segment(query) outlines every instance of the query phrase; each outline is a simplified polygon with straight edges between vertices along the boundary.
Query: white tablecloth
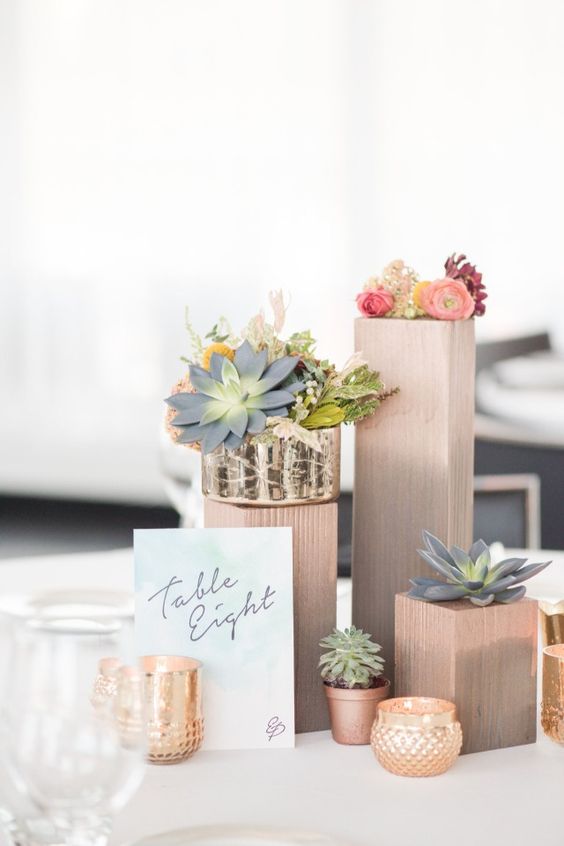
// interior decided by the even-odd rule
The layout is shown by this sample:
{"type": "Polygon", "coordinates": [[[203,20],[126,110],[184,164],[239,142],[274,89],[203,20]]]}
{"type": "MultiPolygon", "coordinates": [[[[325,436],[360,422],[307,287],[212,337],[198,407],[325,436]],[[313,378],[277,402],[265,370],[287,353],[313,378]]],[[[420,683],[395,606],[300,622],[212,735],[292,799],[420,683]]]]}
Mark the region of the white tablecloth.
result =
{"type": "MultiPolygon", "coordinates": [[[[562,842],[562,800],[564,784],[564,750],[539,734],[538,744],[461,757],[450,771],[435,779],[405,779],[390,775],[378,765],[369,747],[344,747],[333,743],[328,732],[298,736],[296,749],[240,752],[201,752],[183,764],[168,767],[148,766],[144,785],[116,820],[112,846],[177,827],[225,823],[286,826],[332,834],[351,846],[373,846],[384,842],[393,846],[467,846],[506,846],[540,846],[562,842]]],[[[22,559],[0,562],[0,593],[22,591],[81,587],[132,590],[132,552],[126,551],[22,559]]],[[[564,598],[564,553],[555,553],[555,565],[531,583],[530,594],[564,598]]],[[[340,583],[340,624],[347,622],[349,587],[340,583]]],[[[544,554],[529,554],[535,561],[544,554]]]]}

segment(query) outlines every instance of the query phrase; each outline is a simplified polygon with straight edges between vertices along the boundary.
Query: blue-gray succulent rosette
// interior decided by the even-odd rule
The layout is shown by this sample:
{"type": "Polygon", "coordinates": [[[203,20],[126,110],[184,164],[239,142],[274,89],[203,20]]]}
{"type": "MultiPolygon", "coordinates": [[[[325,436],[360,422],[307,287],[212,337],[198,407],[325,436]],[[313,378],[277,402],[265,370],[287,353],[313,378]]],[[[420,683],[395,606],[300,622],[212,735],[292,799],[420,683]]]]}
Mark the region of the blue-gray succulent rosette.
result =
{"type": "Polygon", "coordinates": [[[522,583],[538,574],[549,565],[551,561],[527,565],[527,558],[511,557],[494,564],[491,557],[490,549],[483,540],[476,541],[467,552],[457,546],[453,546],[450,550],[437,538],[428,531],[423,531],[424,549],[417,550],[419,554],[443,580],[419,577],[410,580],[412,587],[408,593],[410,597],[428,602],[450,601],[468,598],[472,604],[483,607],[495,603],[509,604],[523,598],[527,589],[522,583]]]}
{"type": "Polygon", "coordinates": [[[377,372],[371,370],[359,353],[353,355],[340,371],[327,360],[319,360],[315,354],[315,342],[309,331],[296,332],[285,340],[280,337],[286,311],[281,292],[274,292],[269,295],[275,318],[270,325],[261,313],[252,319],[238,337],[223,317],[203,339],[186,323],[192,345],[191,357],[183,360],[188,366],[188,372],[165,401],[168,406],[167,423],[171,436],[176,443],[197,447],[206,455],[222,446],[229,450],[237,449],[248,439],[262,443],[272,443],[278,439],[296,439],[316,449],[320,449],[317,430],[356,422],[374,413],[383,400],[396,391],[387,391],[377,372]]]}
{"type": "Polygon", "coordinates": [[[290,407],[295,403],[297,393],[304,390],[305,384],[291,377],[300,361],[296,356],[285,356],[268,364],[268,353],[266,349],[255,352],[247,340],[235,352],[233,361],[217,352],[211,353],[209,373],[197,364],[189,366],[189,378],[195,392],[173,394],[166,401],[177,413],[172,424],[181,431],[176,441],[180,443],[200,443],[203,454],[211,452],[223,443],[227,449],[235,449],[241,445],[247,435],[258,435],[265,431],[268,417],[288,417],[290,407]]]}

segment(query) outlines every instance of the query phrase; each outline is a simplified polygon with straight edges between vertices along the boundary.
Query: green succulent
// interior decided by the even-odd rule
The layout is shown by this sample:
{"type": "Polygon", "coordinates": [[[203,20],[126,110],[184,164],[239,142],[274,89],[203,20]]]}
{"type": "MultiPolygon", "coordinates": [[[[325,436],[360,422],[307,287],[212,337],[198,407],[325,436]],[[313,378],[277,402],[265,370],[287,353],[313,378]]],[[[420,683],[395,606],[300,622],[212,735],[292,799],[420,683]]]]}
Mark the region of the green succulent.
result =
{"type": "Polygon", "coordinates": [[[210,372],[194,364],[189,367],[190,382],[195,389],[194,393],[182,392],[172,395],[165,400],[177,413],[171,424],[180,429],[179,443],[201,443],[202,453],[207,454],[223,443],[227,449],[234,449],[240,446],[247,434],[259,434],[265,430],[268,416],[288,416],[288,407],[295,403],[295,393],[305,388],[301,382],[294,382],[284,387],[280,387],[295,369],[299,361],[297,356],[285,356],[267,365],[267,349],[255,353],[249,342],[245,341],[236,351],[233,362],[219,353],[213,353],[210,360],[210,372]]]}
{"type": "Polygon", "coordinates": [[[370,634],[366,634],[360,629],[352,626],[342,631],[336,629],[320,642],[320,646],[330,650],[321,656],[319,663],[322,678],[327,682],[350,688],[368,688],[372,686],[373,679],[381,675],[384,667],[384,661],[378,654],[381,650],[381,646],[372,642],[370,634]]]}
{"type": "Polygon", "coordinates": [[[552,561],[524,566],[528,559],[515,557],[506,559],[495,565],[491,563],[490,549],[483,540],[476,541],[467,553],[456,545],[449,551],[444,544],[429,532],[424,530],[423,537],[426,549],[418,550],[419,555],[438,573],[447,581],[425,578],[414,578],[410,580],[412,587],[407,595],[427,602],[457,600],[468,597],[472,603],[479,606],[486,606],[494,602],[507,604],[521,599],[526,594],[526,587],[518,584],[543,571],[552,561]]]}

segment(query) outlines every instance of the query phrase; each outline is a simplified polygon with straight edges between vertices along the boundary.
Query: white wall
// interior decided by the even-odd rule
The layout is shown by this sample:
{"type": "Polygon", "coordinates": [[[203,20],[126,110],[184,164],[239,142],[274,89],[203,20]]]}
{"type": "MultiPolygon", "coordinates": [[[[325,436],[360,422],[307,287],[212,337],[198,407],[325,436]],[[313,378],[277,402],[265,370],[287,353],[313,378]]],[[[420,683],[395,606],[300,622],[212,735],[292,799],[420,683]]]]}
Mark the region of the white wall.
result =
{"type": "Polygon", "coordinates": [[[564,55],[562,48],[564,3],[557,0],[390,0],[355,4],[354,39],[356,46],[356,73],[355,112],[360,141],[355,170],[355,277],[363,277],[368,266],[379,266],[386,256],[403,256],[429,279],[440,272],[443,257],[455,250],[467,252],[482,269],[490,292],[487,317],[476,324],[481,337],[549,327],[564,349],[564,270],[559,256],[564,220],[564,55]]]}
{"type": "MultiPolygon", "coordinates": [[[[0,321],[2,416],[0,423],[0,489],[153,500],[160,495],[158,440],[162,398],[180,372],[177,357],[184,351],[183,306],[190,303],[195,321],[206,330],[219,312],[241,324],[263,302],[270,287],[284,287],[291,295],[290,330],[309,325],[320,338],[320,351],[342,361],[352,346],[353,297],[364,279],[400,255],[429,276],[438,275],[448,252],[465,249],[483,270],[490,292],[488,315],[478,326],[486,334],[548,326],[561,334],[564,308],[558,237],[564,223],[564,106],[561,96],[564,60],[560,46],[564,6],[559,0],[454,2],[447,0],[197,0],[0,0],[0,177],[7,188],[0,193],[0,276],[3,294],[0,321]]],[[[351,481],[350,436],[345,455],[345,480],[351,481]]]]}

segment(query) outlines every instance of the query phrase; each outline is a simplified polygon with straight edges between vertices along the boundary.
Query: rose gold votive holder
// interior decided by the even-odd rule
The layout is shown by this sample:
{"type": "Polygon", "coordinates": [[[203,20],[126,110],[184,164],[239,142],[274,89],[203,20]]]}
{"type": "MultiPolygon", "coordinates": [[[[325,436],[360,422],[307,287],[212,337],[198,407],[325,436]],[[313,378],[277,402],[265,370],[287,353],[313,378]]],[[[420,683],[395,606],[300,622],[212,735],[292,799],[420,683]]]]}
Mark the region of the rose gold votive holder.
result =
{"type": "Polygon", "coordinates": [[[118,673],[121,663],[119,659],[115,657],[107,657],[100,660],[98,664],[98,670],[93,687],[90,701],[96,710],[102,710],[111,705],[117,691],[117,681],[118,673]]]}
{"type": "Polygon", "coordinates": [[[380,764],[389,771],[397,775],[416,777],[437,776],[450,768],[460,753],[462,742],[462,732],[454,703],[441,699],[422,697],[402,697],[386,700],[379,704],[377,717],[372,727],[371,746],[380,764]]]}
{"type": "Polygon", "coordinates": [[[539,602],[539,609],[543,647],[564,643],[564,600],[554,603],[543,601],[539,602]]]}
{"type": "Polygon", "coordinates": [[[167,764],[181,761],[189,757],[199,749],[203,740],[203,722],[201,704],[201,663],[193,658],[175,656],[144,656],[140,661],[145,680],[145,698],[148,740],[148,760],[153,763],[167,764]]]}
{"type": "Polygon", "coordinates": [[[541,714],[541,723],[544,733],[555,742],[564,743],[564,644],[555,644],[543,648],[543,668],[541,714]]]}

